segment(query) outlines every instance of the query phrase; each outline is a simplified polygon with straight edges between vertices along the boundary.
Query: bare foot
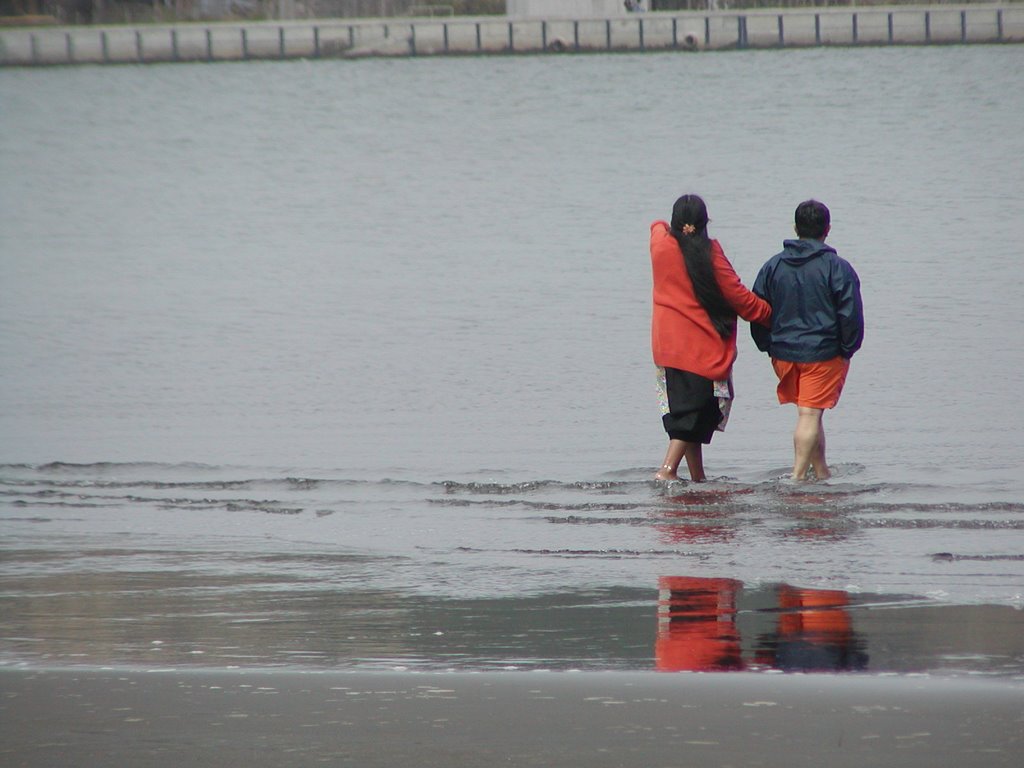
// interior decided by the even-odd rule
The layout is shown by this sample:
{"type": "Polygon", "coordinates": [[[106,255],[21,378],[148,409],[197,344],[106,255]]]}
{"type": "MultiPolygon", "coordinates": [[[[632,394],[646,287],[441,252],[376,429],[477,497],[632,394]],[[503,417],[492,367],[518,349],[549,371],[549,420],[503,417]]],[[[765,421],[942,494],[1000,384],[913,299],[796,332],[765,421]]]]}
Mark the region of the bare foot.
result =
{"type": "Polygon", "coordinates": [[[802,476],[798,476],[795,474],[791,475],[792,481],[799,483],[807,483],[827,480],[831,477],[831,473],[827,471],[820,474],[818,474],[815,470],[811,469],[802,476]]]}
{"type": "Polygon", "coordinates": [[[661,467],[655,475],[655,479],[661,481],[670,481],[679,479],[677,473],[668,466],[661,467]]]}

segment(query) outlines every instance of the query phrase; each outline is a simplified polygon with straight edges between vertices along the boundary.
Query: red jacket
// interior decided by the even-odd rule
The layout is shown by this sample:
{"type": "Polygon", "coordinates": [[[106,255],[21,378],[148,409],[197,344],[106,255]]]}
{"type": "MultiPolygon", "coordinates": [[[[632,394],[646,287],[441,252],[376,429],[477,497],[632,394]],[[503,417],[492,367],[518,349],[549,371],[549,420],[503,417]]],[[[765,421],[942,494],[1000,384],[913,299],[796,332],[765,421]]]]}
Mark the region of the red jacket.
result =
{"type": "MultiPolygon", "coordinates": [[[[655,365],[692,372],[712,380],[721,380],[728,377],[737,354],[735,330],[730,338],[722,339],[714,328],[707,314],[695,295],[678,243],[672,235],[666,222],[657,220],[651,226],[650,249],[653,273],[652,349],[655,365]]],[[[744,287],[717,240],[711,240],[711,254],[715,275],[724,297],[740,317],[750,322],[767,324],[771,316],[771,306],[744,287]]]]}

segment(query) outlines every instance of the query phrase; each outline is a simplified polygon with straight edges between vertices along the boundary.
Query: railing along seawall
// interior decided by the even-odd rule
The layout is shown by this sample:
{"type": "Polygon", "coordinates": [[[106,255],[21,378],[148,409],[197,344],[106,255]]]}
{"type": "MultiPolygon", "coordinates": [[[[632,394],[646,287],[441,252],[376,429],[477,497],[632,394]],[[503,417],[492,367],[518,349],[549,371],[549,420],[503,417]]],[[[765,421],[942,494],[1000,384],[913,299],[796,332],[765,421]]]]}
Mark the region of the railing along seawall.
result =
{"type": "Polygon", "coordinates": [[[421,18],[353,21],[321,20],[129,26],[29,27],[0,29],[0,66],[138,63],[387,56],[521,54],[612,51],[706,50],[824,46],[1001,43],[1024,42],[1024,4],[997,5],[852,7],[837,9],[800,8],[743,12],[634,14],[612,18],[561,19],[459,18],[421,18]]]}

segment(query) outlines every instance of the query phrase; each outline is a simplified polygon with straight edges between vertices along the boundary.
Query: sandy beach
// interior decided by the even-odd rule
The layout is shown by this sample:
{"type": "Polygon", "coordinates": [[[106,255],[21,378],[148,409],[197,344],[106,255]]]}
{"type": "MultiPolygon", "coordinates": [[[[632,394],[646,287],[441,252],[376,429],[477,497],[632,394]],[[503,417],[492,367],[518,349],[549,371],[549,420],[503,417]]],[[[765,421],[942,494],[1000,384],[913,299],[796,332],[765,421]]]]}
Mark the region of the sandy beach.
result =
{"type": "Polygon", "coordinates": [[[615,673],[318,673],[266,671],[5,670],[0,673],[0,763],[27,768],[48,766],[161,768],[173,766],[301,766],[321,764],[371,766],[608,766],[943,766],[1018,766],[1024,754],[1024,692],[1019,686],[978,680],[874,676],[615,673]]]}

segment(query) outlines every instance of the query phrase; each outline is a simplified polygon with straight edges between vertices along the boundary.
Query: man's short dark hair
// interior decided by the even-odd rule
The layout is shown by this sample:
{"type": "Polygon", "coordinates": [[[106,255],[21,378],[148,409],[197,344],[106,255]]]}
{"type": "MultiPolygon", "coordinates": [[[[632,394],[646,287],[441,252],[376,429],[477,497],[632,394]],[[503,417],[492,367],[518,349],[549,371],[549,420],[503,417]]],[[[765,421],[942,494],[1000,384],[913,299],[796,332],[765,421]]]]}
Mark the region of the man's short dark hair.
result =
{"type": "Polygon", "coordinates": [[[828,208],[822,203],[813,199],[805,201],[798,205],[795,212],[795,224],[798,237],[809,239],[821,239],[826,233],[830,224],[830,213],[828,208]]]}

